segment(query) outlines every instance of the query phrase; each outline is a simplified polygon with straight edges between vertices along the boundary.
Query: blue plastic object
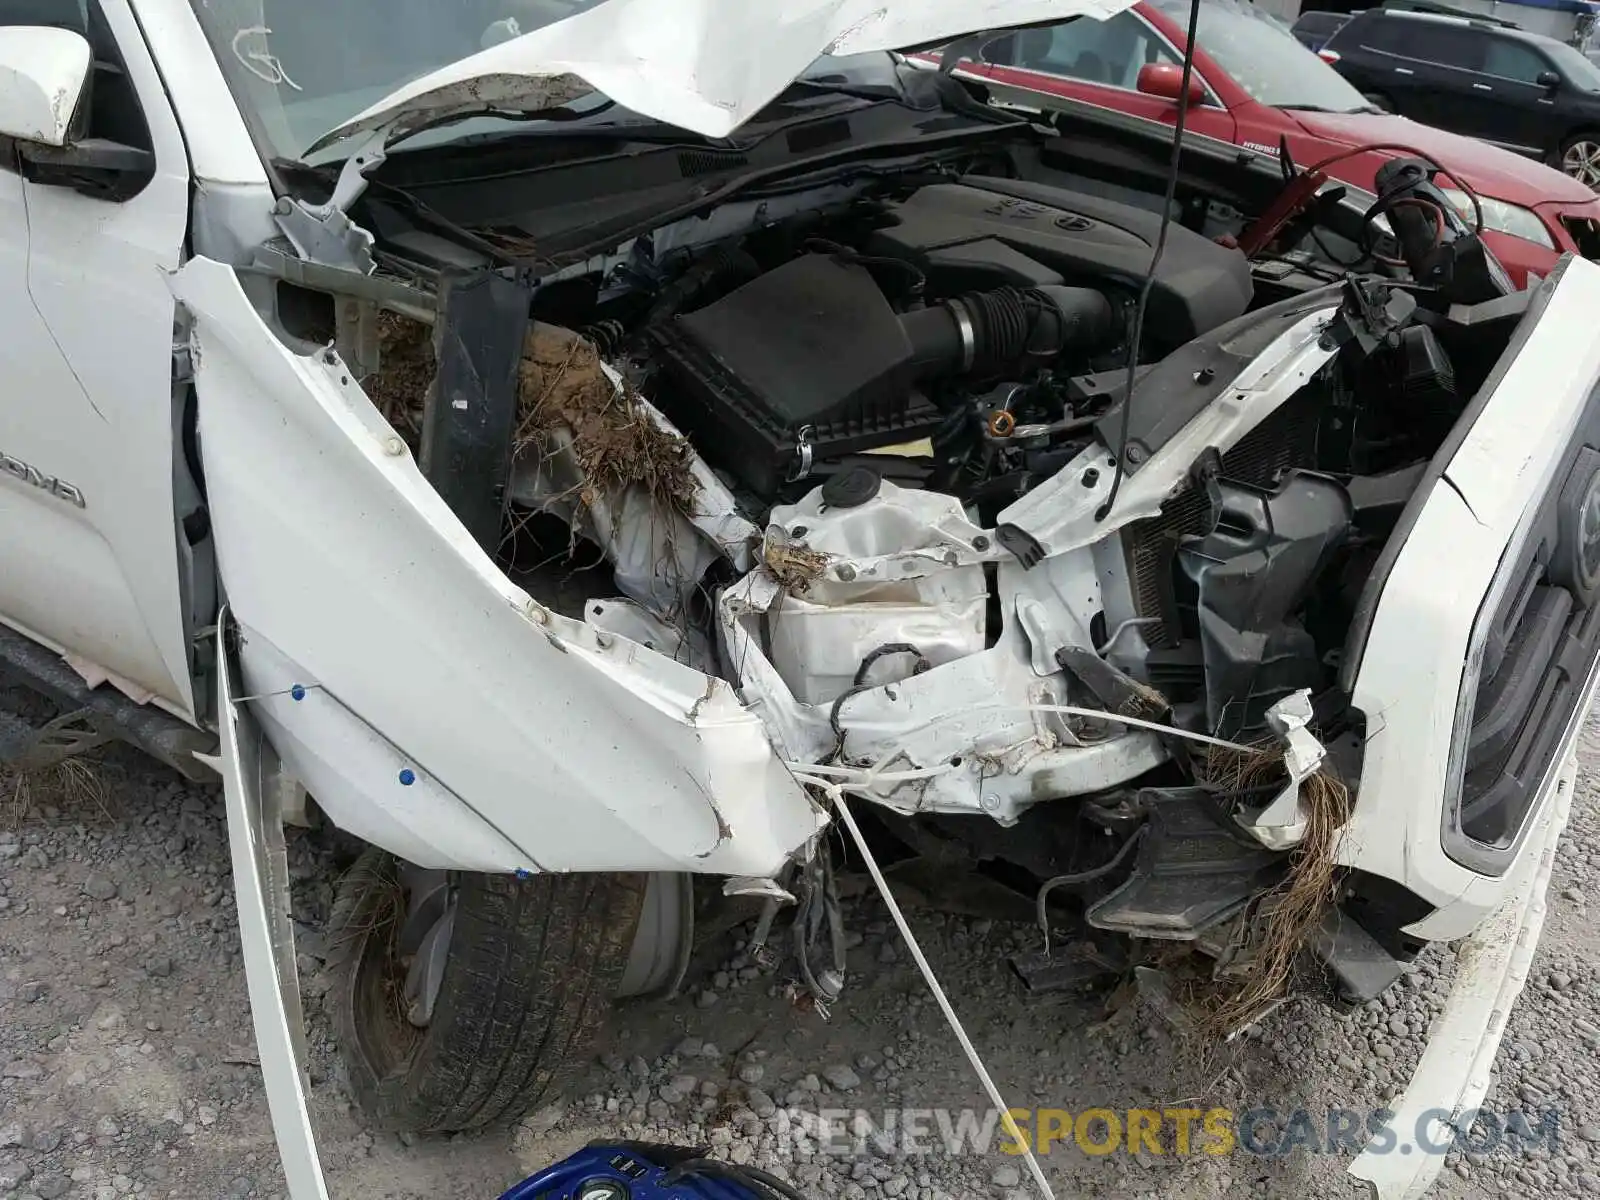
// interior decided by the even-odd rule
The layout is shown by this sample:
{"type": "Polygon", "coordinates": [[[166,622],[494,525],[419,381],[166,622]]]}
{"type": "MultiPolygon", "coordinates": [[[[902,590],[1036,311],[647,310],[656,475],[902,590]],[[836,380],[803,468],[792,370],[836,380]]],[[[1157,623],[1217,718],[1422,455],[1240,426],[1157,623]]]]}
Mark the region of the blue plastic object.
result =
{"type": "Polygon", "coordinates": [[[696,1173],[692,1166],[675,1173],[675,1164],[703,1153],[689,1148],[625,1143],[596,1143],[510,1188],[499,1200],[769,1200],[770,1193],[725,1177],[696,1173]]]}

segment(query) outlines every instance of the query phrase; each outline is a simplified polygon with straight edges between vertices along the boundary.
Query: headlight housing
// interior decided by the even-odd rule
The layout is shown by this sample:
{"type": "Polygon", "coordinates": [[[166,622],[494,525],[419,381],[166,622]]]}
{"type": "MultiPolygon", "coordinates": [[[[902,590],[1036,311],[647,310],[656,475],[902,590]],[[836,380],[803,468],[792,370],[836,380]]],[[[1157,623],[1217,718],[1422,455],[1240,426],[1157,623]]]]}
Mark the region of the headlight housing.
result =
{"type": "MultiPolygon", "coordinates": [[[[1537,213],[1529,209],[1505,201],[1479,196],[1482,213],[1483,228],[1489,230],[1530,241],[1552,251],[1557,247],[1551,233],[1537,213]]],[[[1459,189],[1440,187],[1443,193],[1458,210],[1469,226],[1475,224],[1477,217],[1471,198],[1459,189]]]]}

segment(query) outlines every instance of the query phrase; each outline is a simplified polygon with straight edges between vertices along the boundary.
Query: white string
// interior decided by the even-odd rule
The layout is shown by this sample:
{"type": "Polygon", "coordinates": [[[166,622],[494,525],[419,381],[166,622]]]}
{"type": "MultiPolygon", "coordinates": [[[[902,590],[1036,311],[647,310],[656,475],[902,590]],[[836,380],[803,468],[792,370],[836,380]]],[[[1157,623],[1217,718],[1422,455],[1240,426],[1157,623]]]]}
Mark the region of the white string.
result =
{"type": "MultiPolygon", "coordinates": [[[[1144,729],[1166,735],[1249,754],[1259,753],[1259,749],[1234,742],[1156,722],[1102,710],[1068,705],[1017,705],[1002,703],[980,704],[943,713],[909,729],[899,742],[867,769],[862,777],[864,784],[889,776],[882,774],[884,768],[900,754],[913,736],[945,722],[977,712],[1044,712],[1078,716],[1144,729]]],[[[818,769],[810,765],[798,765],[796,769],[806,771],[818,769]]],[[[942,773],[942,768],[928,768],[936,773],[942,773]]]]}
{"type": "Polygon", "coordinates": [[[272,698],[293,694],[297,689],[301,692],[301,696],[295,699],[301,699],[306,693],[324,688],[320,683],[306,684],[302,685],[297,683],[288,687],[272,691],[241,696],[233,697],[234,703],[272,698]]]}
{"type": "Polygon", "coordinates": [[[989,1097],[999,1113],[1005,1130],[1023,1149],[1031,1175],[1045,1200],[1055,1200],[1054,1194],[1034,1154],[1026,1136],[1016,1125],[1003,1098],[968,1036],[910,929],[844,799],[843,790],[852,784],[827,780],[818,775],[808,775],[805,768],[790,763],[799,780],[822,789],[832,801],[862,856],[871,876],[914,960],[989,1097]]]}
{"type": "MultiPolygon", "coordinates": [[[[895,783],[931,778],[956,769],[952,764],[890,772],[883,769],[901,753],[910,733],[869,767],[832,764],[784,763],[799,782],[817,787],[829,797],[843,821],[916,964],[1008,1132],[1023,1149],[1031,1176],[1045,1200],[1056,1199],[1026,1136],[1015,1126],[1007,1105],[973,1045],[907,923],[843,796],[846,788],[869,796],[877,783],[895,783]]],[[[1248,753],[1254,750],[1241,744],[1134,717],[1070,705],[1018,705],[982,704],[942,714],[912,729],[914,734],[955,718],[983,711],[1059,713],[1101,720],[1248,753]]]]}
{"type": "Polygon", "coordinates": [[[240,50],[240,43],[246,36],[259,35],[264,39],[272,34],[271,29],[264,26],[254,26],[239,29],[232,38],[231,48],[238,62],[258,78],[273,85],[285,84],[295,91],[303,91],[300,85],[287,75],[279,59],[268,50],[244,51],[240,50]]]}

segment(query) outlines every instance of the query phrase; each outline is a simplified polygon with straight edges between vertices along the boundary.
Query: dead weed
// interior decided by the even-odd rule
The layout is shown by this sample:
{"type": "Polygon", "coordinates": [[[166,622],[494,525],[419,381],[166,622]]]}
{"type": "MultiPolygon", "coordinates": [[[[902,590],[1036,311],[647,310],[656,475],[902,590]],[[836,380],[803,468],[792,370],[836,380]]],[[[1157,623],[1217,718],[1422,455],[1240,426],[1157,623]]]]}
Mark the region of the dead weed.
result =
{"type": "Polygon", "coordinates": [[[0,774],[0,781],[9,782],[10,803],[9,824],[15,828],[36,809],[48,806],[74,815],[89,810],[106,821],[114,820],[110,789],[102,763],[86,757],[70,757],[36,767],[12,767],[8,781],[0,774]]]}
{"type": "MultiPolygon", "coordinates": [[[[1306,778],[1300,788],[1307,811],[1307,827],[1301,843],[1290,853],[1287,872],[1277,886],[1254,902],[1239,957],[1245,965],[1236,978],[1192,989],[1188,1001],[1203,1032],[1221,1038],[1261,1018],[1281,1001],[1287,991],[1299,953],[1335,901],[1337,865],[1334,857],[1340,834],[1350,815],[1351,798],[1347,785],[1324,771],[1306,778]]],[[[1207,781],[1234,792],[1288,781],[1282,766],[1282,746],[1271,745],[1249,754],[1213,746],[1206,759],[1207,781]]]]}
{"type": "Polygon", "coordinates": [[[557,435],[564,430],[570,433],[572,454],[582,475],[578,499],[586,506],[635,486],[644,489],[657,503],[684,514],[692,514],[699,489],[692,470],[693,455],[686,439],[661,427],[650,416],[629,384],[617,389],[602,370],[597,347],[576,333],[557,326],[534,324],[525,343],[520,371],[520,414],[514,442],[516,452],[558,453],[557,435]]]}
{"type": "Polygon", "coordinates": [[[377,316],[380,357],[378,370],[363,380],[362,385],[369,398],[388,422],[414,446],[420,436],[420,423],[426,396],[437,371],[431,327],[420,321],[383,309],[377,316]]]}
{"type": "Polygon", "coordinates": [[[769,538],[764,545],[763,556],[766,567],[787,594],[803,595],[825,570],[828,560],[828,555],[801,545],[775,541],[769,538]]]}

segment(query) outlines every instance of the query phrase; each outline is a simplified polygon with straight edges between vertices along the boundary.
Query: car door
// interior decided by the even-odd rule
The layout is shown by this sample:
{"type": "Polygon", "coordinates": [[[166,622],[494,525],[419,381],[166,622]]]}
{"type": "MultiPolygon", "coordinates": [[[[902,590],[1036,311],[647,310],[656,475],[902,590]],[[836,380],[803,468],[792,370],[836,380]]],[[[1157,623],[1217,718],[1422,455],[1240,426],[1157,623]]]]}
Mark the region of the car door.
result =
{"type": "Polygon", "coordinates": [[[0,620],[68,656],[82,673],[188,717],[195,711],[179,563],[182,532],[175,515],[173,354],[175,305],[165,275],[179,266],[186,230],[189,186],[186,147],[126,0],[0,0],[0,38],[25,25],[41,23],[73,29],[89,38],[93,60],[89,88],[75,118],[75,138],[100,138],[143,152],[138,170],[67,178],[14,142],[0,146],[0,431],[0,620]]]}
{"type": "Polygon", "coordinates": [[[1408,61],[1398,69],[1410,71],[1410,106],[1401,109],[1403,114],[1425,123],[1456,132],[1476,134],[1481,114],[1485,83],[1482,74],[1485,41],[1479,32],[1469,26],[1412,20],[1392,22],[1403,27],[1403,44],[1408,61]]]}
{"type": "Polygon", "coordinates": [[[1513,38],[1491,33],[1483,35],[1484,53],[1482,78],[1472,82],[1472,94],[1463,112],[1464,130],[1517,151],[1535,153],[1555,140],[1559,133],[1555,126],[1556,89],[1539,83],[1540,77],[1555,72],[1554,64],[1534,46],[1513,38]]]}
{"type": "MultiPolygon", "coordinates": [[[[989,48],[987,75],[997,81],[1051,95],[1059,95],[1168,124],[1176,121],[1177,103],[1171,98],[1143,93],[1136,88],[1141,67],[1151,64],[1181,65],[1181,57],[1168,39],[1137,13],[1127,9],[1103,22],[1084,18],[1048,27],[1021,30],[989,48]]],[[[1207,102],[1189,107],[1186,127],[1209,137],[1232,141],[1235,133],[1234,120],[1207,87],[1207,102]]]]}
{"type": "Polygon", "coordinates": [[[1328,41],[1323,57],[1373,102],[1400,115],[1421,119],[1421,113],[1430,103],[1427,92],[1435,67],[1421,57],[1427,39],[1420,37],[1417,22],[1370,11],[1354,18],[1328,41]]]}

